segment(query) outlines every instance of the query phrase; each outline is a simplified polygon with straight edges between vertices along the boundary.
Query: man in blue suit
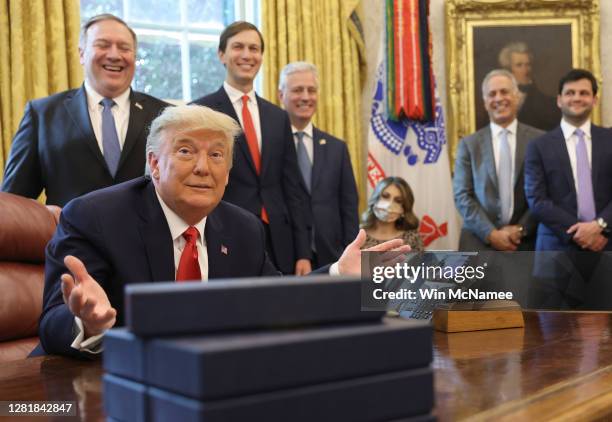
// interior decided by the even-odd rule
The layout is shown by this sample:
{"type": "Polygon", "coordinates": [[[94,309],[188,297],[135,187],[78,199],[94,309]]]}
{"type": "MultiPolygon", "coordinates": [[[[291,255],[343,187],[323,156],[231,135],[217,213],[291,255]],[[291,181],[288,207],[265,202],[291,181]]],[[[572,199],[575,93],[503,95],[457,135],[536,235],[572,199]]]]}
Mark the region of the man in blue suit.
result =
{"type": "MultiPolygon", "coordinates": [[[[123,293],[125,284],[142,282],[175,280],[179,281],[279,275],[265,252],[265,234],[261,223],[253,214],[222,200],[232,164],[233,142],[240,129],[235,121],[224,114],[199,106],[170,107],[153,122],[147,144],[148,176],[87,194],[72,201],[64,208],[56,233],[47,248],[43,308],[39,326],[41,344],[47,353],[81,356],[100,351],[100,341],[105,331],[116,324],[123,324],[123,293]]],[[[366,241],[363,230],[335,265],[330,266],[329,273],[360,274],[360,246],[366,241]]],[[[394,241],[371,250],[381,251],[397,247],[402,243],[394,241]]],[[[397,252],[405,252],[410,248],[402,247],[397,252]]]]}
{"type": "Polygon", "coordinates": [[[302,62],[294,62],[285,66],[280,73],[278,96],[290,118],[301,176],[300,182],[310,203],[305,207],[307,226],[311,234],[313,254],[313,267],[325,265],[336,261],[344,249],[355,237],[359,229],[358,204],[358,194],[347,146],[345,142],[315,127],[311,120],[317,108],[319,82],[317,69],[313,64],[302,62]]]}
{"type": "Polygon", "coordinates": [[[145,157],[144,152],[148,129],[152,121],[168,104],[151,96],[131,90],[130,85],[134,75],[137,39],[134,32],[125,22],[113,15],[103,14],[91,18],[83,25],[79,47],[80,59],[84,69],[85,81],[82,87],[29,102],[17,132],[14,136],[1,190],[36,199],[45,190],[47,204],[63,206],[72,199],[88,192],[144,175],[145,157]]]}
{"type": "Polygon", "coordinates": [[[299,183],[300,178],[288,115],[276,106],[258,96],[254,91],[253,83],[262,63],[264,44],[261,34],[255,26],[247,22],[238,21],[228,26],[221,34],[218,51],[219,58],[226,68],[226,80],[218,91],[194,101],[195,104],[207,106],[230,116],[241,125],[245,134],[238,138],[235,159],[224,199],[249,211],[260,218],[266,230],[268,251],[277,268],[286,274],[305,274],[311,270],[311,249],[303,211],[308,201],[299,183]]]}
{"type": "Polygon", "coordinates": [[[519,89],[514,76],[506,70],[492,70],[483,80],[482,89],[484,104],[490,119],[490,124],[461,140],[457,151],[453,187],[456,206],[463,219],[459,249],[469,251],[492,250],[509,251],[518,250],[533,250],[536,224],[529,212],[523,188],[523,165],[525,152],[528,142],[544,132],[521,123],[516,119],[519,102],[519,89]]]}
{"type": "Polygon", "coordinates": [[[539,222],[537,234],[536,249],[543,251],[564,251],[587,250],[593,251],[612,250],[612,246],[608,241],[608,224],[612,220],[612,131],[592,124],[590,118],[593,107],[597,104],[597,80],[588,70],[573,69],[560,80],[557,102],[562,114],[562,120],[560,126],[535,140],[528,146],[525,167],[525,189],[530,208],[539,222]]]}

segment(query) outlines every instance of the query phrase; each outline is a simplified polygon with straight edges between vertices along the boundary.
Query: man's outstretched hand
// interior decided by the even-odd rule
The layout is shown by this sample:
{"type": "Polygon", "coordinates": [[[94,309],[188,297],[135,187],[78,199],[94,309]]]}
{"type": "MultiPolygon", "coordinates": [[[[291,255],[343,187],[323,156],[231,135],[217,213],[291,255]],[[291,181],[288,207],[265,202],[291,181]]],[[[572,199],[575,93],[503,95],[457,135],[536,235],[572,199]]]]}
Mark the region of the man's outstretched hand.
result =
{"type": "Polygon", "coordinates": [[[66,273],[61,276],[62,283],[61,286],[64,301],[74,315],[80,318],[83,323],[86,338],[102,333],[113,326],[116,320],[116,311],[111,305],[107,295],[101,286],[88,273],[82,261],[73,256],[69,255],[65,257],[64,262],[71,274],[66,273]]]}
{"type": "MultiPolygon", "coordinates": [[[[361,229],[353,242],[346,247],[342,255],[338,261],[338,270],[341,275],[361,275],[361,248],[365,242],[366,238],[365,230],[361,229]]],[[[365,252],[387,252],[384,257],[383,261],[391,264],[398,258],[402,259],[401,255],[411,251],[410,245],[405,245],[402,239],[393,239],[367,249],[363,250],[365,252]]]]}

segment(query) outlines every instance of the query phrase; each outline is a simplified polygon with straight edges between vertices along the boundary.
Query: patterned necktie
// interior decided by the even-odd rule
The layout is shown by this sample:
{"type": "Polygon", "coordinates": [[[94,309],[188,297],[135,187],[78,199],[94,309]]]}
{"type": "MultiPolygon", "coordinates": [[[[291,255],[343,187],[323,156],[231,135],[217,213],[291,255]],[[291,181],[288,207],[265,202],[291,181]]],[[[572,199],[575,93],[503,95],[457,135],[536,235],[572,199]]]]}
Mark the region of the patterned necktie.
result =
{"type": "Polygon", "coordinates": [[[110,172],[113,178],[115,177],[117,170],[121,153],[121,150],[114,118],[111,110],[115,103],[111,98],[105,98],[100,101],[100,103],[103,107],[102,116],[102,140],[104,157],[110,172]]]}
{"type": "Polygon", "coordinates": [[[581,221],[593,221],[596,216],[593,190],[590,166],[587,153],[585,137],[585,133],[580,129],[576,129],[575,134],[579,141],[576,145],[577,186],[578,218],[581,221]]]}
{"type": "Polygon", "coordinates": [[[195,227],[191,226],[182,234],[186,241],[184,248],[181,255],[175,281],[196,281],[202,279],[201,274],[198,257],[197,243],[196,243],[199,233],[195,227]]]}
{"type": "Polygon", "coordinates": [[[310,160],[303,140],[305,132],[299,131],[295,134],[297,138],[297,157],[298,163],[302,176],[307,188],[309,194],[311,190],[311,185],[312,165],[310,160]]]}
{"type": "MultiPolygon", "coordinates": [[[[248,95],[242,95],[242,119],[244,132],[249,150],[256,169],[256,174],[260,176],[261,166],[261,161],[259,148],[256,131],[253,122],[252,117],[248,108],[248,102],[249,98],[248,95]]],[[[269,224],[269,218],[264,206],[262,204],[261,215],[261,219],[267,224],[269,224]]]]}
{"type": "Polygon", "coordinates": [[[498,182],[500,198],[501,214],[501,221],[502,225],[507,225],[511,218],[511,210],[513,190],[512,187],[512,159],[510,147],[508,140],[508,129],[503,129],[500,134],[499,139],[499,157],[498,182]]]}

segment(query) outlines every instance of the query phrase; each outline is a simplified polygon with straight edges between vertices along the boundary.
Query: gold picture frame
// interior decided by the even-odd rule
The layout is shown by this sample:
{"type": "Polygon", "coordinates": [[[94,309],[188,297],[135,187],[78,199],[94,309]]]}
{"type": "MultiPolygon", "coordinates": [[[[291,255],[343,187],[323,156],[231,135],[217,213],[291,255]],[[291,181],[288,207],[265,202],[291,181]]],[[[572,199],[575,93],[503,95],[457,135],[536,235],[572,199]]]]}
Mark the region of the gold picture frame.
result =
{"type": "MultiPolygon", "coordinates": [[[[524,39],[535,35],[534,43],[544,55],[549,57],[544,66],[547,70],[541,79],[548,84],[548,95],[556,95],[551,85],[557,83],[561,75],[570,69],[560,69],[567,66],[585,68],[592,72],[601,83],[599,48],[600,39],[599,28],[600,0],[447,0],[446,7],[447,94],[448,103],[447,118],[447,135],[453,163],[458,140],[477,130],[476,117],[480,109],[485,110],[479,92],[484,70],[476,67],[486,63],[491,64],[500,51],[490,51],[491,57],[487,56],[486,46],[502,45],[504,37],[524,39]],[[564,66],[549,62],[551,57],[565,62],[564,66]]],[[[600,122],[600,110],[597,106],[592,117],[595,123],[600,122]]],[[[500,66],[492,65],[487,71],[500,66]]]]}

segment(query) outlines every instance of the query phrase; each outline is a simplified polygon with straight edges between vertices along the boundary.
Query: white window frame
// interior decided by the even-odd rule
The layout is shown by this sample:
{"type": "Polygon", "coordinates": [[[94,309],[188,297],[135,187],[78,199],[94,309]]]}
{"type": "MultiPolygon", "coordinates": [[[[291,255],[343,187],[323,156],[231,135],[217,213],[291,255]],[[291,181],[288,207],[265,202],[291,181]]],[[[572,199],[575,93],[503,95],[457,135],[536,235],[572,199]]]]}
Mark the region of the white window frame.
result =
{"type": "MultiPolygon", "coordinates": [[[[181,84],[183,97],[179,99],[169,98],[165,100],[175,103],[181,103],[193,100],[191,93],[189,40],[199,40],[217,43],[219,35],[223,30],[223,26],[194,27],[187,24],[188,9],[186,0],[176,0],[180,9],[181,24],[170,24],[150,22],[146,23],[132,21],[130,17],[130,0],[123,0],[123,18],[139,37],[149,35],[160,35],[178,39],[181,52],[181,84]]],[[[236,20],[244,20],[260,26],[260,6],[258,0],[234,0],[234,13],[236,20]]],[[[255,81],[255,89],[260,91],[262,83],[261,70],[255,81]]]]}

